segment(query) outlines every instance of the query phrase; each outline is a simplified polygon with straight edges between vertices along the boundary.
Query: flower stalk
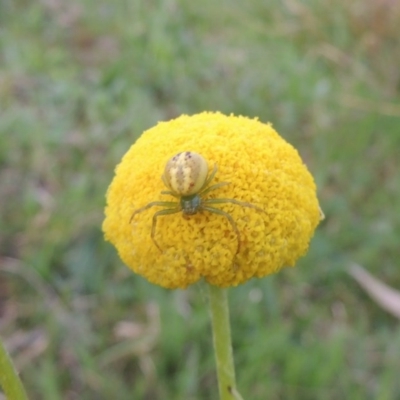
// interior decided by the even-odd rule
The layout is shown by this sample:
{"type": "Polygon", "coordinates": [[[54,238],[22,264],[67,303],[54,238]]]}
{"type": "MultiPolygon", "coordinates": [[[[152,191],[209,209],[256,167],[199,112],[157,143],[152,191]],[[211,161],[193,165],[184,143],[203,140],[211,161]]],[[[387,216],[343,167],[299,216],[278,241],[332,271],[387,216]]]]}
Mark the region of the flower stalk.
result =
{"type": "Polygon", "coordinates": [[[0,341],[0,387],[3,389],[7,399],[18,400],[27,400],[28,398],[24,388],[16,370],[1,340],[0,341]]]}
{"type": "Polygon", "coordinates": [[[227,289],[217,287],[207,283],[208,288],[209,302],[211,317],[213,335],[213,339],[219,388],[220,400],[242,400],[236,388],[234,364],[231,337],[229,315],[229,308],[227,296],[227,289]]]}

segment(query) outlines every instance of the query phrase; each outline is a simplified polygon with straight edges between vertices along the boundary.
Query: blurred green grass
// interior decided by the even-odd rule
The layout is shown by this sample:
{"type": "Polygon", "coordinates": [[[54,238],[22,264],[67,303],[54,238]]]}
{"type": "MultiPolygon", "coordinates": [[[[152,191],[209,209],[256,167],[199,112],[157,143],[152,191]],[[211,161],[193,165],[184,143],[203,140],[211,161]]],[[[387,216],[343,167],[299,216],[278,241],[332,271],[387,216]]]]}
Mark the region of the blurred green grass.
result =
{"type": "Polygon", "coordinates": [[[308,255],[296,267],[261,280],[254,280],[231,291],[232,325],[239,388],[245,399],[366,399],[395,400],[400,398],[400,333],[398,321],[377,307],[345,273],[350,261],[358,262],[394,287],[400,287],[400,195],[399,172],[400,148],[400,7],[397,2],[329,1],[305,0],[230,2],[155,0],[147,2],[131,1],[2,0],[0,10],[0,330],[14,356],[32,399],[215,399],[217,390],[205,297],[200,285],[185,291],[167,291],[151,285],[124,267],[111,246],[103,241],[101,230],[105,193],[119,159],[145,128],[180,114],[212,110],[245,115],[272,122],[280,134],[296,146],[318,182],[320,200],[327,218],[317,231],[308,255]]]}

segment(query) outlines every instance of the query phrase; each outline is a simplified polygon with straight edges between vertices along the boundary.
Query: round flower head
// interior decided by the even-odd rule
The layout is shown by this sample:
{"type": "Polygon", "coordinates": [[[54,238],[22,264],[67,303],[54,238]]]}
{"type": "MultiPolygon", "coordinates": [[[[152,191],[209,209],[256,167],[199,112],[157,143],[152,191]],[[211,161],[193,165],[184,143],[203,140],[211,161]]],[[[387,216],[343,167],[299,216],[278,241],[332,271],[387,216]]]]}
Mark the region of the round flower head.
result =
{"type": "Polygon", "coordinates": [[[203,278],[211,284],[223,287],[234,286],[254,277],[262,277],[275,272],[284,266],[293,266],[298,258],[306,252],[311,238],[321,218],[314,181],[295,149],[278,135],[271,125],[247,118],[205,112],[191,116],[184,115],[168,122],[163,122],[145,132],[129,150],[117,167],[115,175],[107,193],[106,217],[103,226],[106,239],[115,245],[123,261],[134,271],[154,283],[167,288],[183,288],[203,278]],[[194,178],[193,189],[185,189],[190,199],[198,194],[202,205],[189,215],[181,211],[180,200],[183,192],[178,192],[177,173],[186,174],[189,170],[179,167],[189,159],[178,153],[188,154],[191,163],[202,162],[195,175],[201,177],[201,182],[194,178]],[[153,215],[164,208],[165,212],[157,216],[157,225],[153,225],[153,215]],[[208,187],[217,186],[209,192],[200,184],[205,181],[208,187]],[[208,202],[220,212],[209,211],[208,202]]]}

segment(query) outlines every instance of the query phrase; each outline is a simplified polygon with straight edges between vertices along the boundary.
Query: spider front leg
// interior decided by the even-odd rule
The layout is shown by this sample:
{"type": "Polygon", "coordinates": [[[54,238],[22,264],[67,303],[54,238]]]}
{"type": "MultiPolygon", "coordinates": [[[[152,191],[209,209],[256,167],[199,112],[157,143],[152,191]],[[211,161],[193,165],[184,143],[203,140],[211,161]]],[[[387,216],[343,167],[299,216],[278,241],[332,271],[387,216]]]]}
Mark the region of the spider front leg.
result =
{"type": "Polygon", "coordinates": [[[176,202],[159,201],[155,201],[153,202],[147,204],[147,205],[140,208],[134,211],[130,218],[129,223],[131,223],[135,215],[136,215],[150,208],[155,206],[170,207],[178,207],[178,203],[176,202]]]}
{"type": "Polygon", "coordinates": [[[168,207],[175,207],[173,208],[169,208],[162,210],[157,211],[153,216],[152,221],[151,238],[158,249],[162,252],[162,250],[155,239],[155,233],[157,220],[158,216],[172,214],[177,213],[181,211],[179,203],[175,202],[159,201],[155,201],[150,203],[145,206],[140,208],[133,213],[130,219],[130,224],[134,217],[134,216],[150,208],[155,206],[168,207]]]}
{"type": "MultiPolygon", "coordinates": [[[[228,219],[237,236],[238,242],[237,250],[235,256],[239,253],[241,244],[240,243],[240,233],[237,227],[236,223],[230,214],[220,209],[215,208],[207,206],[207,204],[218,204],[229,203],[246,207],[253,208],[259,211],[265,212],[264,210],[250,203],[240,201],[235,199],[223,198],[217,199],[209,199],[203,200],[203,204],[202,208],[205,210],[224,216],[228,219]]],[[[224,184],[224,182],[221,183],[224,184]]],[[[220,184],[215,184],[218,185],[220,184]]]]}
{"type": "MultiPolygon", "coordinates": [[[[236,234],[238,243],[237,245],[237,249],[235,255],[235,256],[239,253],[241,245],[240,243],[241,241],[240,233],[235,221],[234,220],[230,214],[220,209],[215,208],[213,207],[203,206],[202,209],[210,212],[213,213],[224,216],[226,218],[227,218],[230,223],[236,234]]],[[[207,200],[208,204],[209,203],[211,202],[207,200]]],[[[209,199],[212,200],[216,200],[214,199],[209,199]]]]}
{"type": "Polygon", "coordinates": [[[235,199],[225,198],[218,198],[216,199],[209,199],[203,200],[203,204],[218,204],[229,203],[242,206],[245,207],[252,208],[265,213],[265,211],[261,208],[252,204],[247,202],[243,202],[235,199]]]}
{"type": "MultiPolygon", "coordinates": [[[[168,215],[180,212],[180,208],[175,208],[173,209],[166,209],[157,211],[153,216],[152,221],[151,238],[158,249],[162,252],[162,250],[155,239],[156,226],[157,222],[157,218],[162,215],[168,215]]],[[[179,204],[175,203],[173,203],[177,205],[179,204]]]]}

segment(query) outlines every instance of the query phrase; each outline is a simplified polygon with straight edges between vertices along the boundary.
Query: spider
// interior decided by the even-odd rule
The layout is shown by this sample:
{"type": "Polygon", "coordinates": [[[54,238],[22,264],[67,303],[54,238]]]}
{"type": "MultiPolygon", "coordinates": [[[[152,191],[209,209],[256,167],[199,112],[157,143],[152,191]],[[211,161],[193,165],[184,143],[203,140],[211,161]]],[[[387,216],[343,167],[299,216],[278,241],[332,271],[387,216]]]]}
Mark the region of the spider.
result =
{"type": "Polygon", "coordinates": [[[236,235],[237,239],[237,246],[235,256],[239,253],[241,240],[239,231],[235,221],[230,214],[218,208],[213,207],[213,205],[227,203],[233,204],[256,209],[263,212],[265,211],[252,204],[229,198],[220,198],[204,199],[204,196],[211,191],[218,189],[231,183],[228,182],[221,182],[210,185],[216,174],[218,169],[216,163],[212,171],[208,176],[208,166],[206,161],[202,155],[191,151],[187,151],[176,154],[167,163],[162,177],[162,181],[169,190],[161,191],[161,194],[174,196],[179,201],[154,201],[134,211],[130,219],[130,224],[136,215],[146,210],[155,206],[165,207],[165,208],[155,212],[152,219],[151,238],[158,249],[162,252],[162,250],[155,238],[157,220],[158,216],[173,214],[180,212],[186,217],[200,212],[205,211],[224,216],[228,220],[236,235]]]}

